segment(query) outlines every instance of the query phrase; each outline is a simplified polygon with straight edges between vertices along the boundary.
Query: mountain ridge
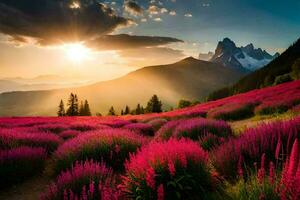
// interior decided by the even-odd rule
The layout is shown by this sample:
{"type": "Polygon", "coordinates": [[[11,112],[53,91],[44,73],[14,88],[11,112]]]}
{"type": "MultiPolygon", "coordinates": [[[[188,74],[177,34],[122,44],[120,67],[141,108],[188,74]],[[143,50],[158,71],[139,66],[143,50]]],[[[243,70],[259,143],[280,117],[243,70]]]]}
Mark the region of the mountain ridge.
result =
{"type": "Polygon", "coordinates": [[[127,104],[132,107],[135,107],[137,103],[145,104],[153,94],[157,94],[167,106],[175,106],[180,99],[184,98],[192,100],[203,98],[209,94],[210,92],[223,86],[230,85],[245,74],[231,69],[225,68],[216,63],[198,60],[194,58],[189,57],[176,63],[165,65],[150,66],[139,69],[124,76],[116,79],[92,84],[88,86],[83,86],[76,88],[70,88],[66,89],[22,92],[13,92],[0,94],[0,116],[7,116],[42,115],[55,115],[60,98],[66,100],[71,92],[78,94],[79,98],[87,99],[89,102],[93,111],[105,114],[110,106],[114,106],[118,110],[127,104]],[[118,101],[122,98],[122,102],[118,101]]]}
{"type": "Polygon", "coordinates": [[[223,41],[219,41],[217,46],[215,50],[215,53],[210,60],[210,61],[221,64],[226,67],[232,68],[237,70],[246,71],[250,71],[248,72],[254,71],[264,66],[273,60],[278,55],[277,53],[274,55],[270,55],[267,51],[260,48],[255,49],[254,45],[251,43],[245,46],[237,47],[235,43],[230,39],[228,38],[224,38],[223,41]]]}

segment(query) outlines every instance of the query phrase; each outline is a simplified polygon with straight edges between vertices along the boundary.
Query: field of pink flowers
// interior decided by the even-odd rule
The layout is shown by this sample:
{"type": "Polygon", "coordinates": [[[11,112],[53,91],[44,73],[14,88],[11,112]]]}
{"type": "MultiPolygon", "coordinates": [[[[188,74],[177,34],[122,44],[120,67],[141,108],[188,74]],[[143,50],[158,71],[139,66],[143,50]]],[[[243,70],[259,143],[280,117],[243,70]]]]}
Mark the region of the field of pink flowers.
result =
{"type": "Polygon", "coordinates": [[[230,199],[253,200],[257,199],[300,200],[300,116],[295,116],[299,113],[300,93],[300,80],[280,85],[197,105],[192,107],[159,114],[151,114],[136,116],[108,117],[42,117],[0,118],[0,192],[28,180],[37,175],[46,176],[51,180],[40,195],[40,200],[90,200],[99,199],[103,200],[132,199],[152,200],[184,199],[191,200],[230,199]],[[296,114],[293,119],[262,124],[246,130],[237,137],[228,121],[240,120],[256,115],[276,115],[285,112],[292,112],[296,114]]]}

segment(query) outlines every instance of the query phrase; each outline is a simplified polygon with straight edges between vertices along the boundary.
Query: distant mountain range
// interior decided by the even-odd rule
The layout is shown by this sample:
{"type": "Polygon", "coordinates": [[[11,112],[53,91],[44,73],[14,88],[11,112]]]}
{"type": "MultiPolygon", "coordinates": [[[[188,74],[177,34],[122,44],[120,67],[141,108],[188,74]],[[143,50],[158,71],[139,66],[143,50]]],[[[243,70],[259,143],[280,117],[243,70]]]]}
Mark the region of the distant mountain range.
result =
{"type": "Polygon", "coordinates": [[[157,94],[166,106],[165,108],[169,108],[169,106],[176,106],[178,101],[183,98],[193,100],[200,99],[207,96],[211,92],[219,88],[232,84],[245,74],[241,72],[230,68],[223,67],[219,64],[200,60],[190,57],[173,64],[146,67],[130,73],[120,78],[108,81],[101,82],[87,86],[65,89],[42,91],[14,92],[9,92],[0,94],[0,116],[13,116],[36,115],[56,115],[57,107],[60,99],[66,100],[71,92],[77,93],[79,98],[83,98],[88,100],[94,113],[99,112],[106,114],[110,106],[114,106],[118,111],[126,105],[131,107],[135,107],[137,103],[145,104],[153,94],[157,94]]]}
{"type": "MultiPolygon", "coordinates": [[[[224,41],[220,41],[217,46],[214,55],[210,51],[206,56],[211,58],[209,60],[213,62],[218,63],[226,67],[227,67],[242,71],[247,71],[249,72],[254,71],[266,65],[279,55],[278,53],[271,55],[266,51],[259,48],[255,48],[252,43],[249,44],[244,47],[237,47],[235,43],[228,38],[222,40],[224,41]]],[[[205,58],[205,54],[200,54],[198,58],[205,58]]]]}
{"type": "Polygon", "coordinates": [[[213,92],[209,95],[209,99],[212,100],[222,98],[236,94],[246,92],[252,90],[274,85],[276,78],[284,77],[288,77],[292,78],[290,73],[293,71],[292,67],[295,63],[300,61],[300,38],[294,43],[285,51],[279,56],[277,57],[268,64],[262,68],[255,71],[245,76],[232,86],[223,88],[213,92]]]}
{"type": "Polygon", "coordinates": [[[93,82],[86,80],[82,80],[78,78],[68,78],[60,76],[54,75],[43,75],[32,78],[15,77],[9,78],[0,78],[0,93],[4,92],[15,91],[21,91],[42,90],[47,90],[63,88],[74,87],[82,86],[85,85],[90,84],[93,82]]]}

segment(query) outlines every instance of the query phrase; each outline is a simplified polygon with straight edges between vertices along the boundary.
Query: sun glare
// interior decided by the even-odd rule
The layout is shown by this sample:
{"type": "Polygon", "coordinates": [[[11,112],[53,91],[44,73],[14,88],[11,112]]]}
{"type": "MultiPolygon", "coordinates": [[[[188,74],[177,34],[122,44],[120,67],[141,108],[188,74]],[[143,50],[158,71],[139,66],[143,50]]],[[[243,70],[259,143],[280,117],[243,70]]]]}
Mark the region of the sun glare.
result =
{"type": "Polygon", "coordinates": [[[77,63],[87,59],[90,53],[90,49],[89,49],[82,44],[80,43],[73,43],[75,44],[70,44],[64,45],[64,48],[66,52],[66,56],[73,62],[75,62],[77,63]]]}

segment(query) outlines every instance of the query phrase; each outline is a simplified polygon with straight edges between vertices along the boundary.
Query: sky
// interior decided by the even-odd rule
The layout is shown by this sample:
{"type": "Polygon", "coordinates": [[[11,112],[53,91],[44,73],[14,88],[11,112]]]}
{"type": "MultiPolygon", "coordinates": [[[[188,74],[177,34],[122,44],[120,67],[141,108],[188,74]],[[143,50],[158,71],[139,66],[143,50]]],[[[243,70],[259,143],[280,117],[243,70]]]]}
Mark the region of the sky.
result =
{"type": "Polygon", "coordinates": [[[31,77],[48,74],[53,74],[68,77],[76,77],[80,79],[105,80],[116,78],[136,69],[145,66],[171,63],[188,56],[197,57],[199,53],[214,51],[219,41],[226,37],[231,38],[239,47],[252,43],[256,46],[266,50],[270,53],[282,52],[300,36],[300,0],[294,0],[189,0],[116,0],[112,1],[90,0],[0,0],[0,77],[31,77]]]}

